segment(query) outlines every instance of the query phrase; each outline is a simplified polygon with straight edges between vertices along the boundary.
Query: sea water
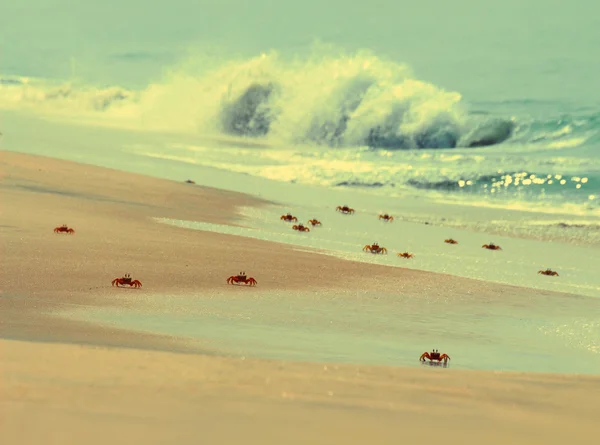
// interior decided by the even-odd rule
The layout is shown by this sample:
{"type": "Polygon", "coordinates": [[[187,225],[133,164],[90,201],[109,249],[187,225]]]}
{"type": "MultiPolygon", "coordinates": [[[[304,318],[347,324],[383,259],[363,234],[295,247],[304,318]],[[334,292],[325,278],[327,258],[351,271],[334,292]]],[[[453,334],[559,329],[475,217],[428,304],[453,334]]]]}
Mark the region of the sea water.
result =
{"type": "Polygon", "coordinates": [[[574,298],[564,299],[533,294],[527,298],[508,296],[502,301],[491,301],[485,298],[450,299],[426,294],[378,293],[352,290],[317,293],[287,292],[264,292],[258,287],[243,289],[234,293],[222,291],[186,296],[143,296],[141,304],[139,294],[127,293],[122,298],[135,300],[136,309],[98,308],[64,312],[63,315],[112,327],[132,329],[187,338],[206,351],[225,356],[365,365],[418,366],[420,354],[435,348],[451,356],[449,366],[458,369],[479,369],[506,371],[597,373],[600,369],[600,301],[574,298]]]}
{"type": "Polygon", "coordinates": [[[194,221],[156,221],[201,230],[210,230],[284,242],[357,261],[414,268],[585,296],[579,300],[546,299],[520,310],[510,304],[487,306],[480,320],[481,307],[445,302],[446,322],[437,322],[431,310],[401,295],[352,297],[346,302],[299,300],[293,312],[306,313],[295,325],[285,315],[285,303],[254,288],[253,306],[241,299],[230,305],[204,295],[199,302],[224,314],[210,323],[203,315],[157,314],[150,320],[130,314],[108,318],[170,333],[186,321],[190,337],[213,338],[222,350],[278,357],[403,364],[416,350],[449,347],[465,367],[558,370],[592,370],[599,354],[597,311],[600,228],[600,59],[593,56],[600,45],[599,2],[584,0],[562,3],[508,0],[497,5],[469,0],[410,3],[383,1],[350,4],[341,1],[288,3],[226,1],[210,4],[178,0],[151,6],[138,0],[107,1],[97,4],[60,0],[49,7],[41,0],[30,0],[25,10],[20,3],[7,4],[0,19],[0,98],[1,148],[67,159],[161,177],[255,194],[279,203],[256,214],[245,208],[240,216],[243,229],[202,224],[194,221]],[[276,218],[289,210],[303,219],[322,218],[324,226],[304,235],[292,231],[276,218]],[[387,257],[365,256],[360,248],[375,241],[391,249],[387,257]],[[252,314],[254,321],[230,325],[228,313],[252,314]],[[353,206],[358,212],[349,218],[334,212],[337,205],[353,206]],[[379,213],[392,213],[397,220],[387,225],[376,218],[379,213]],[[559,271],[560,278],[537,275],[546,266],[559,271]],[[500,243],[503,251],[486,251],[482,243],[500,243]],[[393,254],[407,249],[416,255],[411,261],[393,254]],[[389,307],[412,307],[407,313],[398,310],[387,318],[389,307]],[[440,335],[458,337],[438,347],[440,335]],[[442,244],[446,237],[458,238],[459,245],[442,244]],[[356,332],[344,324],[358,318],[356,332]],[[434,319],[420,326],[410,319],[434,319]],[[366,304],[373,312],[361,319],[366,304]]]}

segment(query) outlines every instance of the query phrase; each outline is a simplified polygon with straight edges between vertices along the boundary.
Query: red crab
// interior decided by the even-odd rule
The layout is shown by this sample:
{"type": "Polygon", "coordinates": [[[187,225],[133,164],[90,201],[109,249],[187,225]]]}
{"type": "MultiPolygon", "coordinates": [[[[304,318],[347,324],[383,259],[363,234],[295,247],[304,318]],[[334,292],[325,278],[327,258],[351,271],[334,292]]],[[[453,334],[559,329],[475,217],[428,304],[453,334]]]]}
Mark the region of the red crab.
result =
{"type": "Polygon", "coordinates": [[[231,276],[227,279],[227,283],[232,285],[235,284],[243,284],[247,285],[254,286],[258,283],[257,282],[253,277],[247,277],[246,273],[244,272],[240,272],[239,274],[235,276],[231,276]]]}
{"type": "Polygon", "coordinates": [[[447,239],[443,242],[450,244],[457,244],[459,243],[455,240],[451,238],[449,239],[447,239]]]}
{"type": "Polygon", "coordinates": [[[132,286],[136,288],[142,287],[142,283],[138,280],[133,280],[130,274],[126,273],[123,277],[116,278],[112,281],[112,285],[117,287],[122,286],[129,285],[130,287],[132,286]]]}
{"type": "Polygon", "coordinates": [[[303,232],[309,232],[310,230],[309,228],[304,226],[301,224],[299,225],[295,225],[291,228],[294,230],[300,231],[303,232]]]}
{"type": "Polygon", "coordinates": [[[415,256],[411,253],[407,252],[402,252],[404,253],[398,253],[397,256],[400,257],[409,259],[414,257],[415,256]]]}
{"type": "Polygon", "coordinates": [[[72,234],[75,232],[74,229],[70,228],[65,224],[61,225],[63,226],[56,227],[54,230],[54,233],[58,233],[63,232],[70,234],[72,234]]]}
{"type": "Polygon", "coordinates": [[[436,360],[439,362],[444,361],[444,363],[448,363],[446,362],[451,359],[450,358],[447,354],[443,353],[439,353],[438,350],[434,350],[431,352],[425,352],[421,355],[419,360],[425,362],[425,358],[430,360],[430,362],[436,360]]]}
{"type": "Polygon", "coordinates": [[[377,244],[379,243],[374,243],[371,245],[366,245],[363,247],[363,251],[367,251],[374,254],[387,254],[387,250],[385,247],[381,247],[377,244]]]}
{"type": "Polygon", "coordinates": [[[315,219],[311,219],[307,222],[310,224],[314,227],[315,226],[321,226],[321,222],[319,220],[315,219]]]}
{"type": "Polygon", "coordinates": [[[485,244],[481,247],[491,250],[501,250],[503,249],[499,246],[494,244],[495,243],[491,243],[489,244],[485,244]]]}
{"type": "Polygon", "coordinates": [[[392,222],[394,220],[393,216],[392,216],[388,214],[380,214],[379,217],[380,220],[383,220],[387,222],[392,222]]]}
{"type": "Polygon", "coordinates": [[[285,221],[288,222],[296,222],[298,221],[297,217],[294,216],[289,213],[281,216],[280,219],[285,221]]]}
{"type": "Polygon", "coordinates": [[[539,269],[538,274],[541,274],[549,276],[559,276],[559,274],[555,271],[550,270],[552,269],[547,269],[545,270],[540,270],[539,269]]]}
{"type": "Polygon", "coordinates": [[[356,211],[354,209],[349,207],[346,205],[342,206],[337,206],[335,210],[345,214],[352,214],[356,211]]]}

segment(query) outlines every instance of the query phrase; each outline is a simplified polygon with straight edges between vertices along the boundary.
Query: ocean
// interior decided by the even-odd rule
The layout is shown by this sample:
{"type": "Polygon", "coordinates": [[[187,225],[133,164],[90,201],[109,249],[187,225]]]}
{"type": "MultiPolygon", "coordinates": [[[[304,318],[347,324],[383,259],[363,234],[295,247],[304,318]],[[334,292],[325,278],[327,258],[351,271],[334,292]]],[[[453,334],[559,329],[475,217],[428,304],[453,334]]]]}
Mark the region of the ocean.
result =
{"type": "MultiPolygon", "coordinates": [[[[345,187],[396,198],[408,195],[437,200],[464,201],[504,207],[552,210],[570,217],[599,216],[600,170],[600,60],[592,55],[600,43],[595,2],[575,1],[565,12],[543,2],[503,2],[502,8],[465,1],[454,2],[451,8],[442,1],[425,2],[420,6],[385,1],[344,8],[334,2],[312,14],[313,2],[277,7],[260,2],[251,9],[241,1],[202,6],[180,0],[154,8],[142,8],[140,2],[130,1],[74,8],[74,2],[62,1],[21,30],[12,22],[2,24],[3,57],[0,63],[0,105],[3,110],[31,113],[78,123],[196,135],[185,144],[177,141],[127,148],[139,155],[176,160],[283,181],[330,187],[345,187]],[[244,28],[249,32],[241,46],[206,29],[208,16],[231,27],[238,39],[244,28]],[[61,31],[44,38],[48,49],[40,59],[40,48],[18,37],[31,30],[32,42],[43,36],[40,22],[61,31]],[[335,28],[325,17],[334,13],[346,18],[335,28]],[[269,26],[255,29],[256,20],[269,12],[269,26]],[[297,14],[304,15],[311,26],[304,29],[297,14]],[[361,19],[363,27],[349,27],[361,19]]],[[[21,12],[20,7],[10,6],[4,22],[21,12]]]]}
{"type": "MultiPolygon", "coordinates": [[[[489,264],[481,252],[467,254],[468,261],[437,252],[434,244],[410,245],[410,249],[422,249],[412,267],[542,289],[561,290],[593,298],[600,296],[600,283],[596,277],[600,259],[600,66],[600,6],[595,1],[577,0],[569,3],[510,0],[492,5],[472,0],[409,2],[376,1],[351,5],[342,1],[275,4],[262,0],[250,3],[236,0],[197,3],[181,0],[152,5],[136,0],[108,0],[99,4],[58,0],[51,5],[39,0],[6,5],[0,21],[0,148],[62,158],[183,181],[248,192],[286,204],[287,208],[250,216],[270,228],[257,236],[312,247],[268,224],[265,218],[290,211],[321,218],[340,204],[357,208],[357,215],[391,212],[408,234],[437,229],[436,236],[452,233],[479,244],[496,241],[520,251],[519,258],[489,264]],[[559,268],[560,285],[534,273],[546,267],[559,268]],[[522,269],[525,263],[533,272],[533,279],[522,269]]],[[[359,246],[377,239],[406,246],[406,241],[362,220],[344,232],[322,231],[318,242],[336,255],[371,262],[340,243],[339,234],[356,236],[359,246]]],[[[585,350],[598,355],[599,323],[587,321],[564,321],[585,340],[585,350]]],[[[190,222],[168,222],[204,230],[227,231],[190,222]]]]}

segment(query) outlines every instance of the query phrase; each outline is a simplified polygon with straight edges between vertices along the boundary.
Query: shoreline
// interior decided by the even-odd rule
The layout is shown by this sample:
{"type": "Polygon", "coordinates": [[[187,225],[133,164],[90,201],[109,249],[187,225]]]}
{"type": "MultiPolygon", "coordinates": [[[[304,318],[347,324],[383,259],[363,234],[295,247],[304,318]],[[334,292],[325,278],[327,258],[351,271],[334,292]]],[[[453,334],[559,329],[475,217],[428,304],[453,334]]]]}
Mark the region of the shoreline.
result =
{"type": "MultiPolygon", "coordinates": [[[[181,444],[202,437],[215,443],[364,443],[367,439],[390,444],[402,439],[422,440],[423,431],[434,425],[452,442],[462,444],[484,439],[489,443],[559,443],[592,436],[597,421],[592,414],[600,405],[599,376],[466,370],[359,365],[224,357],[201,341],[97,325],[54,316],[61,308],[120,308],[139,310],[154,297],[166,294],[178,310],[186,312],[181,295],[210,293],[232,307],[233,296],[251,301],[250,294],[291,291],[315,295],[352,288],[384,293],[402,293],[418,299],[425,292],[451,301],[482,296],[500,302],[512,296],[527,300],[530,289],[429,272],[355,262],[299,250],[286,244],[173,227],[153,221],[154,216],[244,226],[244,221],[236,208],[269,205],[266,201],[246,195],[177,182],[39,156],[2,152],[1,166],[3,205],[0,221],[3,278],[0,293],[0,347],[4,390],[0,396],[0,410],[5,420],[7,440],[13,443],[104,444],[118,437],[149,444],[165,443],[176,435],[181,444]],[[250,289],[225,285],[226,277],[243,269],[258,280],[258,287],[250,289]],[[111,288],[110,280],[127,272],[144,283],[141,289],[111,288]],[[51,229],[64,223],[75,228],[74,235],[54,234],[51,229]]],[[[544,298],[578,297],[549,291],[535,291],[544,298]]]]}
{"type": "MultiPolygon", "coordinates": [[[[27,318],[37,319],[53,309],[72,304],[95,306],[123,304],[109,282],[126,271],[142,281],[143,287],[135,291],[142,295],[146,293],[184,293],[222,289],[225,293],[242,290],[223,285],[227,276],[244,269],[251,275],[256,275],[261,290],[307,290],[356,288],[382,292],[402,292],[418,296],[426,279],[428,291],[443,293],[448,299],[481,293],[501,298],[505,295],[526,295],[532,292],[543,295],[562,295],[576,298],[580,295],[518,287],[439,273],[351,261],[320,254],[314,249],[297,250],[296,246],[230,235],[180,228],[152,221],[157,217],[178,218],[244,227],[236,208],[268,205],[273,203],[252,196],[139,175],[56,159],[3,151],[1,172],[3,179],[2,192],[8,205],[2,215],[1,233],[6,252],[1,263],[6,277],[2,287],[0,335],[27,339],[36,332],[35,324],[27,318]],[[75,235],[53,234],[52,229],[62,223],[74,225],[75,235]],[[335,270],[340,280],[332,280],[329,270],[335,270]]],[[[75,321],[55,320],[54,334],[63,339],[81,328],[66,326],[75,321]]]]}
{"type": "MultiPolygon", "coordinates": [[[[44,120],[38,116],[13,112],[5,112],[7,124],[13,126],[14,136],[1,141],[4,149],[44,156],[50,155],[66,160],[72,160],[124,171],[178,181],[190,178],[200,185],[262,197],[282,205],[307,205],[306,196],[327,196],[328,200],[337,204],[349,202],[360,211],[377,208],[395,214],[399,221],[403,221],[471,231],[492,236],[507,236],[526,240],[551,241],[584,247],[600,248],[600,226],[594,214],[575,214],[541,206],[534,211],[524,203],[498,203],[480,208],[473,202],[447,201],[441,196],[429,196],[423,202],[423,197],[403,194],[402,198],[393,198],[342,187],[329,188],[313,185],[292,183],[243,174],[197,163],[196,157],[201,155],[203,143],[217,144],[220,139],[199,139],[197,134],[174,134],[158,131],[149,135],[126,129],[109,128],[90,124],[75,125],[59,120],[44,120]],[[29,128],[33,120],[37,130],[48,135],[48,141],[30,140],[26,151],[21,150],[22,139],[29,139],[20,127],[29,128]],[[85,154],[62,135],[67,132],[77,139],[86,139],[85,154]],[[170,150],[190,150],[182,157],[166,155],[164,151],[168,146],[170,150]],[[62,149],[56,151],[52,148],[59,143],[62,149]],[[430,213],[431,208],[436,208],[435,214],[430,213]]],[[[227,139],[220,142],[228,147],[227,139]]]]}
{"type": "MultiPolygon", "coordinates": [[[[2,191],[7,206],[2,214],[0,233],[6,247],[2,262],[5,278],[0,292],[4,296],[1,301],[5,321],[14,323],[21,311],[31,311],[27,301],[34,297],[36,314],[66,304],[75,304],[95,306],[120,304],[119,295],[109,282],[121,273],[127,272],[143,282],[143,287],[135,291],[143,295],[147,292],[180,294],[221,289],[226,293],[242,290],[223,285],[228,276],[244,269],[259,280],[259,290],[363,289],[375,292],[398,292],[419,295],[424,287],[430,292],[443,293],[446,298],[460,298],[480,292],[497,299],[512,295],[534,294],[572,298],[589,298],[582,295],[527,288],[434,272],[353,261],[322,254],[312,247],[298,250],[296,245],[176,227],[156,222],[154,218],[190,220],[244,228],[244,218],[236,208],[270,206],[274,203],[249,195],[140,175],[57,159],[3,151],[0,173],[3,178],[2,191]],[[52,234],[53,227],[67,222],[76,228],[75,235],[52,234]],[[335,270],[337,279],[332,279],[330,270],[335,270]]],[[[0,328],[6,330],[6,322],[0,328]]]]}

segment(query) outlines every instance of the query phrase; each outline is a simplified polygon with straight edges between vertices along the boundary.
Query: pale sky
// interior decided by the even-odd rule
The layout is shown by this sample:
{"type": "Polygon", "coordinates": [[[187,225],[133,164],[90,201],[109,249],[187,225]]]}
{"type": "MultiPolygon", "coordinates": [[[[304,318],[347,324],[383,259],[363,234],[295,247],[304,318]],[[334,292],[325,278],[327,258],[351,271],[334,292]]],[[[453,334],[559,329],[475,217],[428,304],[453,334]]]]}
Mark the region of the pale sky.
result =
{"type": "Polygon", "coordinates": [[[600,46],[600,2],[596,0],[526,0],[489,1],[485,0],[374,0],[362,3],[338,0],[279,1],[275,0],[184,0],[154,1],[142,0],[29,0],[4,2],[0,19],[0,73],[61,77],[69,74],[71,60],[77,60],[81,74],[95,81],[116,81],[119,76],[130,82],[135,75],[124,64],[135,62],[153,76],[160,67],[173,62],[188,46],[220,47],[221,51],[251,55],[272,49],[279,50],[284,56],[305,50],[315,38],[353,50],[365,48],[396,61],[409,63],[418,72],[432,81],[446,83],[450,88],[469,87],[464,76],[486,76],[486,69],[506,70],[506,75],[521,75],[532,70],[551,71],[552,58],[563,64],[570,63],[573,67],[573,82],[586,82],[600,66],[597,53],[600,46]]]}

